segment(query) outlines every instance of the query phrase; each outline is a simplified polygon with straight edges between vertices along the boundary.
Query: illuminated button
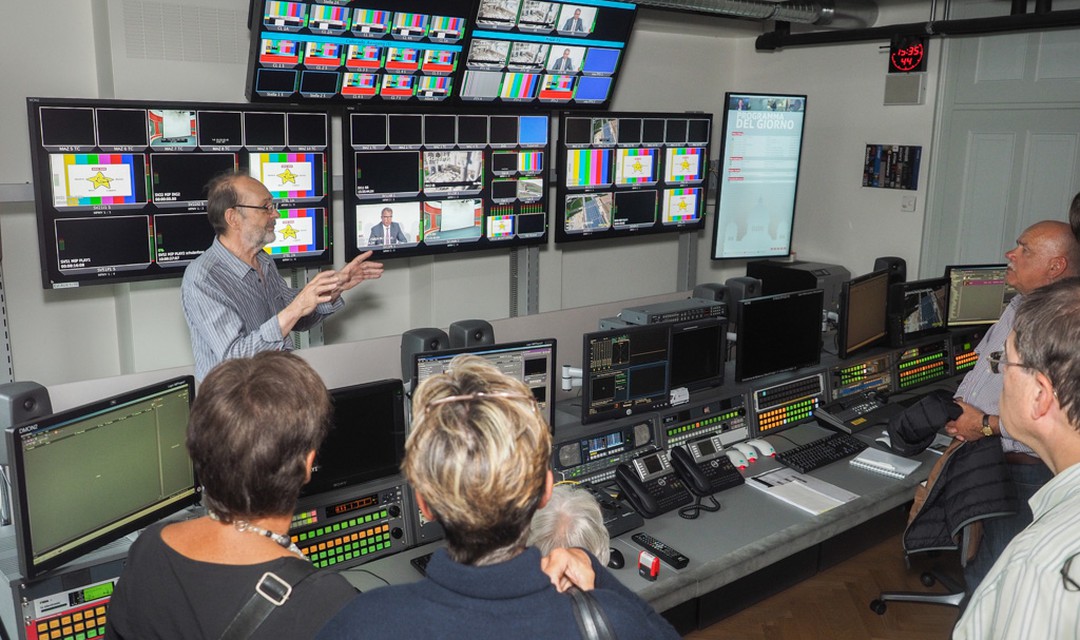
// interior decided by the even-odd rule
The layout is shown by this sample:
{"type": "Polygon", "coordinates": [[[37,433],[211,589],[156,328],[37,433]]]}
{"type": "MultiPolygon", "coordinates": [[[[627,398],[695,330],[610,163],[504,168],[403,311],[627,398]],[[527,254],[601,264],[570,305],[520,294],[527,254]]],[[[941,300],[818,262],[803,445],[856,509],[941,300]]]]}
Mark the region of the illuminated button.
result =
{"type": "Polygon", "coordinates": [[[37,630],[39,634],[46,631],[48,627],[46,622],[39,622],[36,627],[36,631],[37,630]]]}
{"type": "Polygon", "coordinates": [[[61,631],[63,635],[70,635],[73,631],[72,627],[70,626],[64,626],[61,631]]]}
{"type": "Polygon", "coordinates": [[[79,622],[75,624],[74,625],[74,631],[76,632],[80,632],[85,630],[85,626],[83,623],[79,622]]]}
{"type": "Polygon", "coordinates": [[[80,612],[77,612],[72,615],[72,619],[77,622],[78,621],[82,621],[83,619],[83,614],[80,610],[80,612]]]}

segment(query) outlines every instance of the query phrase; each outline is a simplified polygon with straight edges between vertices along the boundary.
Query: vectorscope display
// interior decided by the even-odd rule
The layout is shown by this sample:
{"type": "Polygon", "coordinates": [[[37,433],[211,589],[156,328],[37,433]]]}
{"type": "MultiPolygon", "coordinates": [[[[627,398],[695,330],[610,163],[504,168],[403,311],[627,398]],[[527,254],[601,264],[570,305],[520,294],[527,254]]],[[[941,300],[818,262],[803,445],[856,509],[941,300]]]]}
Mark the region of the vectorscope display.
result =
{"type": "Polygon", "coordinates": [[[712,121],[711,114],[696,113],[598,112],[565,112],[561,118],[561,133],[558,148],[558,175],[556,241],[560,242],[695,229],[703,227],[712,121]]]}
{"type": "Polygon", "coordinates": [[[266,185],[278,207],[274,240],[264,249],[279,263],[316,266],[332,262],[331,214],[329,189],[330,121],[329,114],[295,107],[273,108],[235,104],[27,98],[43,286],[48,289],[176,277],[213,242],[214,234],[206,215],[206,183],[221,173],[243,169],[266,185]]]}
{"type": "Polygon", "coordinates": [[[346,260],[371,249],[384,258],[412,256],[547,243],[548,166],[550,117],[543,112],[521,113],[463,111],[455,113],[374,112],[349,109],[345,112],[343,128],[344,146],[346,260]]]}

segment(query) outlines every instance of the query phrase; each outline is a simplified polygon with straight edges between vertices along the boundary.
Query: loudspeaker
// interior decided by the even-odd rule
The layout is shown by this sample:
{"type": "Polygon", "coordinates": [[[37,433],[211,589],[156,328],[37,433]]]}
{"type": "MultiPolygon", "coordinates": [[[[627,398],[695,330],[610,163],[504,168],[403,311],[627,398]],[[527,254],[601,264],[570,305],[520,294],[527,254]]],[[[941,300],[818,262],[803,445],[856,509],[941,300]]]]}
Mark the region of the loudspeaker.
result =
{"type": "Polygon", "coordinates": [[[401,340],[401,363],[402,379],[408,383],[412,378],[413,360],[415,355],[423,352],[443,350],[450,348],[450,341],[446,332],[436,328],[417,328],[403,332],[401,340]]]}
{"type": "Polygon", "coordinates": [[[495,340],[493,327],[487,321],[479,319],[471,319],[454,322],[449,327],[450,348],[456,348],[494,344],[495,340]]]}
{"type": "Polygon", "coordinates": [[[0,385],[0,429],[5,428],[47,415],[52,413],[51,402],[46,388],[34,382],[14,382],[0,385]]]}
{"type": "MultiPolygon", "coordinates": [[[[0,430],[47,415],[52,413],[51,402],[46,388],[36,383],[28,382],[14,382],[0,385],[0,430]]],[[[12,503],[9,487],[5,486],[0,491],[0,524],[6,526],[11,524],[12,503]]],[[[9,459],[6,447],[6,438],[0,433],[0,466],[6,467],[9,459]]]]}
{"type": "Polygon", "coordinates": [[[727,289],[725,285],[718,283],[705,283],[696,286],[693,290],[692,297],[719,302],[726,302],[727,294],[727,289]]]}
{"type": "Polygon", "coordinates": [[[914,105],[923,104],[925,100],[927,74],[922,72],[902,74],[886,74],[883,104],[887,106],[892,105],[914,105]]]}
{"type": "Polygon", "coordinates": [[[906,262],[903,258],[890,256],[876,258],[872,271],[889,270],[889,285],[906,282],[906,262]]]}
{"type": "Polygon", "coordinates": [[[762,296],[762,280],[753,277],[745,276],[741,277],[730,278],[725,282],[727,297],[727,305],[729,321],[729,326],[735,327],[737,333],[740,320],[741,302],[744,299],[762,296]]]}

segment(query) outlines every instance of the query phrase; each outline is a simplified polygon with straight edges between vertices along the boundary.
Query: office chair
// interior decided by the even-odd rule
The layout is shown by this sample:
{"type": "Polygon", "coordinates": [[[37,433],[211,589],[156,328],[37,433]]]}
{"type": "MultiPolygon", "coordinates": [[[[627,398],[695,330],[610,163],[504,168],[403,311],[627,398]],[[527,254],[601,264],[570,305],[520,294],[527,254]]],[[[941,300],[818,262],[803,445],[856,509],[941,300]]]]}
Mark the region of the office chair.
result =
{"type": "MultiPolygon", "coordinates": [[[[920,574],[920,580],[923,585],[929,588],[940,582],[948,591],[944,593],[897,591],[881,592],[878,597],[870,602],[870,610],[879,615],[884,615],[887,609],[887,602],[910,602],[959,607],[963,601],[966,594],[963,586],[947,576],[931,569],[920,574]]],[[[961,550],[968,548],[969,536],[969,527],[963,527],[961,550]]],[[[910,556],[905,556],[905,562],[908,568],[911,568],[910,556]]]]}

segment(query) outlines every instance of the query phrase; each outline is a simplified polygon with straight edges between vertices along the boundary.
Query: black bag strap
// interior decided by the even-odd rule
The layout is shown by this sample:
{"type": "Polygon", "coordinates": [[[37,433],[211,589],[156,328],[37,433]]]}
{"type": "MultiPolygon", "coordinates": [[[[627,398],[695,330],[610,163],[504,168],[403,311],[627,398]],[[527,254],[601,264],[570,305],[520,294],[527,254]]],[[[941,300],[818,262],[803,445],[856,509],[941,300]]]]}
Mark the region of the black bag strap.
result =
{"type": "Polygon", "coordinates": [[[616,636],[606,615],[595,598],[590,592],[581,590],[575,587],[571,587],[566,591],[572,598],[575,620],[583,640],[616,640],[616,636]]]}
{"type": "Polygon", "coordinates": [[[256,585],[253,594],[222,633],[219,640],[245,640],[251,636],[274,610],[286,602],[296,587],[316,573],[316,569],[309,563],[290,562],[276,572],[265,572],[256,585]]]}

